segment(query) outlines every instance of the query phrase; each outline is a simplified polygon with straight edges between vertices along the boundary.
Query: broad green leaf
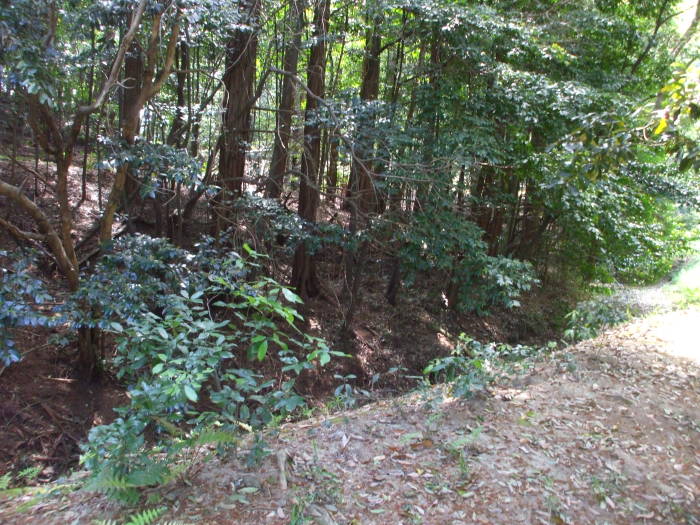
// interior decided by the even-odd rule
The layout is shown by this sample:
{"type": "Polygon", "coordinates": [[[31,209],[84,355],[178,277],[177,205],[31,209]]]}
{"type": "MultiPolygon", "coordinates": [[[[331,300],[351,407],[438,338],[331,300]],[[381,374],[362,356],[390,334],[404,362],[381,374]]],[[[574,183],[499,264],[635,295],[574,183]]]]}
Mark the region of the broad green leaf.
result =
{"type": "Polygon", "coordinates": [[[265,357],[267,352],[268,346],[268,341],[264,339],[257,347],[256,353],[257,355],[258,360],[262,361],[265,357]]]}
{"type": "Polygon", "coordinates": [[[289,302],[296,303],[301,303],[303,302],[301,298],[296,294],[290,290],[286,288],[282,288],[282,292],[284,296],[289,302]]]}
{"type": "Polygon", "coordinates": [[[185,385],[184,387],[184,391],[185,395],[189,400],[193,402],[197,402],[198,398],[198,395],[196,391],[189,385],[185,385]]]}

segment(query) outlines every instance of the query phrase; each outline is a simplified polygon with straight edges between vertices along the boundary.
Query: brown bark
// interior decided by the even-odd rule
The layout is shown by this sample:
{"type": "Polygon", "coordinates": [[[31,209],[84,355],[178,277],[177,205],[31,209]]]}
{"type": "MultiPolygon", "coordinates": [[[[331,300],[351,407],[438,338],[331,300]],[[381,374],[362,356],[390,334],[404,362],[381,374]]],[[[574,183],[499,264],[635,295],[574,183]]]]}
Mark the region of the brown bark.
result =
{"type": "MultiPolygon", "coordinates": [[[[435,31],[432,37],[430,44],[430,62],[429,83],[437,97],[441,84],[442,56],[442,46],[441,35],[435,31]]],[[[434,154],[433,149],[439,135],[440,129],[440,113],[439,109],[433,109],[428,116],[429,124],[431,128],[428,138],[424,147],[424,165],[428,171],[432,168],[434,154]]],[[[417,187],[414,204],[413,208],[415,212],[423,211],[423,203],[426,201],[430,191],[430,184],[426,182],[420,182],[417,187]]]]}
{"type": "Polygon", "coordinates": [[[0,195],[7,197],[31,216],[38,228],[41,235],[41,239],[45,240],[61,272],[67,279],[71,290],[77,289],[79,284],[79,277],[78,270],[72,263],[71,259],[65,249],[61,235],[55,230],[46,216],[40,208],[32,201],[17,187],[0,180],[0,195]]]}
{"type": "MultiPolygon", "coordinates": [[[[375,101],[379,93],[380,63],[381,40],[380,29],[380,20],[376,18],[371,34],[367,36],[366,51],[363,68],[363,81],[360,96],[363,101],[375,101]]],[[[370,141],[360,146],[364,165],[354,161],[358,179],[359,212],[363,215],[377,211],[378,200],[373,181],[373,164],[371,160],[374,141],[370,141]]],[[[374,118],[369,125],[371,129],[374,125],[374,118]]]]}
{"type": "MultiPolygon", "coordinates": [[[[346,196],[348,200],[356,200],[355,204],[350,203],[350,208],[355,216],[353,207],[357,206],[357,214],[363,217],[370,213],[376,213],[378,209],[378,199],[373,180],[374,178],[372,156],[374,142],[372,137],[363,136],[368,129],[371,135],[375,119],[371,119],[359,131],[359,135],[356,140],[355,149],[346,196]]],[[[379,93],[381,41],[380,27],[381,23],[381,17],[375,17],[372,27],[367,33],[365,41],[365,55],[363,61],[363,73],[360,94],[361,100],[367,102],[376,100],[379,93]]]]}
{"type": "MultiPolygon", "coordinates": [[[[25,94],[29,107],[29,122],[37,142],[47,154],[52,156],[56,165],[56,194],[59,210],[59,228],[54,228],[46,215],[16,186],[0,181],[0,194],[5,196],[30,215],[36,224],[40,235],[27,232],[27,238],[45,241],[60,271],[64,275],[71,291],[78,290],[80,283],[79,265],[72,236],[73,224],[71,204],[69,199],[68,176],[73,159],[76,142],[87,117],[102,106],[116,83],[126,55],[140,27],[147,0],[140,0],[134,11],[129,27],[120,44],[115,57],[103,83],[94,98],[76,109],[66,128],[62,127],[63,118],[46,105],[41,103],[35,95],[25,94]]],[[[99,358],[93,341],[96,334],[87,337],[82,329],[79,334],[80,367],[85,378],[93,379],[99,368],[99,358]]],[[[57,34],[58,18],[53,11],[45,42],[46,47],[52,46],[57,34]]],[[[151,76],[151,87],[160,88],[169,70],[169,61],[166,57],[165,72],[154,81],[151,76]]],[[[178,31],[176,22],[168,49],[168,58],[176,42],[178,31]]],[[[156,17],[151,42],[157,44],[160,18],[156,17]]],[[[24,233],[7,221],[5,225],[10,231],[24,233]]],[[[107,220],[111,234],[111,222],[116,206],[107,220]]],[[[150,63],[155,64],[154,55],[150,63]]]]}
{"type": "MultiPolygon", "coordinates": [[[[226,67],[224,77],[225,92],[223,100],[223,139],[219,160],[219,179],[226,196],[238,196],[242,195],[246,158],[250,137],[251,107],[255,97],[255,66],[258,40],[257,29],[237,29],[228,41],[226,48],[226,67]]],[[[248,25],[256,25],[261,5],[260,0],[239,0],[239,10],[246,16],[248,25]]]]}
{"type": "Polygon", "coordinates": [[[303,20],[304,0],[289,0],[289,23],[292,28],[293,33],[285,51],[283,63],[283,69],[290,75],[284,75],[282,80],[281,97],[277,119],[275,136],[269,174],[265,191],[265,197],[278,199],[281,195],[288,159],[288,147],[291,136],[292,119],[294,111],[295,93],[295,86],[294,77],[297,72],[299,53],[304,25],[303,20]]]}
{"type": "MultiPolygon", "coordinates": [[[[389,209],[393,212],[400,212],[404,198],[404,193],[406,189],[406,183],[403,181],[394,184],[394,188],[389,197],[389,209]]],[[[408,107],[405,122],[404,132],[407,133],[410,127],[413,123],[414,116],[417,103],[417,83],[414,81],[411,88],[408,107]]],[[[425,53],[424,46],[420,47],[417,68],[420,71],[423,67],[424,57],[425,53]]],[[[397,157],[403,159],[406,149],[406,145],[401,145],[397,157]]],[[[394,103],[399,99],[397,98],[394,103]]]]}
{"type": "Polygon", "coordinates": [[[335,205],[338,186],[338,172],[339,150],[339,138],[335,134],[331,133],[329,140],[329,153],[328,168],[326,176],[326,197],[328,202],[333,206],[335,205]]]}
{"type": "MultiPolygon", "coordinates": [[[[325,67],[325,37],[327,33],[330,5],[330,0],[317,0],[314,15],[314,43],[311,49],[308,65],[307,78],[307,86],[309,93],[306,99],[304,135],[304,146],[302,157],[298,215],[309,223],[315,223],[319,199],[318,182],[320,160],[321,138],[320,128],[315,115],[319,102],[325,95],[324,83],[325,67]]],[[[316,296],[320,291],[320,284],[316,274],[315,259],[302,242],[296,250],[294,258],[291,284],[300,296],[306,298],[316,296]]]]}
{"type": "MultiPolygon", "coordinates": [[[[125,111],[122,124],[122,138],[128,145],[133,145],[139,129],[139,115],[141,110],[150,99],[161,90],[163,84],[172,71],[180,29],[180,17],[181,13],[178,9],[171,29],[162,69],[156,72],[162,27],[162,14],[154,15],[151,33],[147,50],[145,54],[145,65],[142,72],[142,82],[129,96],[133,95],[134,99],[125,104],[125,111]]],[[[119,206],[123,203],[129,166],[125,164],[118,169],[103,215],[100,231],[100,243],[111,241],[114,217],[119,206]]]]}
{"type": "Polygon", "coordinates": [[[177,109],[166,140],[166,144],[179,148],[183,147],[183,136],[186,126],[184,118],[185,114],[186,99],[185,92],[187,77],[186,71],[189,69],[189,45],[185,42],[180,42],[176,56],[176,61],[179,61],[179,69],[176,74],[177,82],[176,90],[177,100],[177,109]]]}

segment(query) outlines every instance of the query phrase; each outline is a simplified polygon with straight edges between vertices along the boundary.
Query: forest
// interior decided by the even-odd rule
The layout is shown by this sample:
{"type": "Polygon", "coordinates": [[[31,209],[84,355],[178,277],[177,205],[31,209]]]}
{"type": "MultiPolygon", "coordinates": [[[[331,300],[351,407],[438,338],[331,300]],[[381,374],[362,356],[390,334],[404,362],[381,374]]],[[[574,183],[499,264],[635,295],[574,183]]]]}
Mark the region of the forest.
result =
{"type": "MultiPolygon", "coordinates": [[[[697,33],[700,5],[679,0],[0,0],[0,379],[4,486],[28,468],[48,481],[79,465],[89,470],[93,485],[133,504],[142,490],[185,475],[176,463],[196,447],[225,448],[239,436],[303,418],[320,404],[340,409],[409,390],[419,382],[460,377],[458,392],[466,398],[482,385],[484,351],[527,356],[594,333],[575,325],[575,303],[626,286],[648,286],[670,275],[700,236],[700,151],[696,123],[700,113],[697,33]]],[[[612,309],[603,315],[603,324],[626,313],[612,309]]]]}

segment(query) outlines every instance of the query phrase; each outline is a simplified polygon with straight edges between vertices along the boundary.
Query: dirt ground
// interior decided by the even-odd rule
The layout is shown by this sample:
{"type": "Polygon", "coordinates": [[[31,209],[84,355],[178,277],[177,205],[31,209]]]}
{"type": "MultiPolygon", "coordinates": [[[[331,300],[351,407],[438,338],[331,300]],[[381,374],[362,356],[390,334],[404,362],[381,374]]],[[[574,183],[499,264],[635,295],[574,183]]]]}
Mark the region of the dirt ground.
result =
{"type": "MultiPolygon", "coordinates": [[[[202,464],[187,482],[163,488],[150,495],[151,508],[164,507],[161,519],[200,524],[504,524],[700,524],[700,347],[697,343],[700,308],[661,313],[611,329],[599,337],[556,352],[533,363],[528,372],[499,381],[488,393],[470,400],[451,398],[447,387],[433,387],[350,411],[286,425],[264,436],[267,449],[260,468],[245,468],[251,445],[245,442],[230,456],[202,464]]],[[[35,491],[3,501],[0,516],[1,523],[91,523],[96,519],[124,519],[134,513],[101,496],[54,486],[52,496],[42,496],[35,491]]]]}

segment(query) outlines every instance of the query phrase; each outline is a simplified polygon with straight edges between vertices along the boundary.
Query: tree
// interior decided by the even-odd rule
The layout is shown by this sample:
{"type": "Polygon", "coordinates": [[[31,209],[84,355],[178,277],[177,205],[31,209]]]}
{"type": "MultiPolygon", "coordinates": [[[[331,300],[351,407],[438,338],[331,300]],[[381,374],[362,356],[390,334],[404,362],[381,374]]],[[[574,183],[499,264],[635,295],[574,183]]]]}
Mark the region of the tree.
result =
{"type": "Polygon", "coordinates": [[[239,8],[244,26],[238,25],[226,45],[226,60],[224,78],[225,93],[223,100],[223,136],[219,161],[219,180],[226,197],[236,197],[242,195],[245,173],[246,159],[250,138],[251,111],[254,100],[255,70],[258,41],[258,28],[256,27],[261,5],[260,0],[239,0],[239,8]]]}
{"type": "MultiPolygon", "coordinates": [[[[316,221],[319,202],[319,185],[321,150],[321,129],[318,121],[319,101],[324,98],[326,41],[330,9],[330,0],[316,0],[314,11],[314,23],[313,42],[310,53],[307,70],[307,91],[305,111],[304,140],[301,165],[298,214],[304,220],[313,225],[316,221]]],[[[301,243],[296,250],[294,256],[291,284],[302,298],[312,297],[320,293],[320,285],[316,272],[315,257],[309,251],[305,244],[301,243]]]]}
{"type": "Polygon", "coordinates": [[[273,148],[268,178],[265,190],[266,197],[278,199],[281,194],[288,162],[288,148],[292,133],[292,121],[295,105],[295,86],[294,77],[297,73],[297,68],[304,25],[304,0],[289,0],[288,20],[287,24],[290,30],[289,40],[285,48],[283,64],[284,72],[282,82],[280,103],[276,117],[276,123],[273,148]]]}
{"type": "MultiPolygon", "coordinates": [[[[72,37],[70,21],[59,16],[60,3],[41,4],[28,0],[5,9],[14,44],[7,55],[20,59],[12,69],[16,79],[16,87],[27,103],[29,122],[37,141],[45,152],[53,158],[55,164],[56,196],[59,212],[59,228],[55,229],[49,216],[25,195],[20,187],[0,180],[0,194],[7,197],[35,221],[39,234],[21,230],[6,220],[3,225],[21,238],[46,244],[59,269],[66,279],[70,290],[77,291],[80,285],[80,266],[73,237],[73,212],[69,197],[69,171],[73,163],[80,132],[88,116],[97,111],[106,103],[119,78],[120,71],[130,50],[133,50],[146,12],[147,0],[140,0],[130,11],[127,29],[114,54],[105,79],[91,100],[60,99],[59,94],[66,88],[61,84],[67,80],[57,68],[70,63],[69,57],[61,55],[57,60],[57,49],[65,49],[57,40],[72,37]],[[27,19],[35,21],[29,30],[26,24],[27,19]]],[[[151,17],[151,35],[147,52],[147,62],[138,96],[125,116],[123,130],[124,139],[132,145],[137,131],[139,110],[161,87],[169,74],[179,31],[180,8],[168,2],[159,5],[151,17]],[[171,25],[170,39],[165,54],[163,69],[156,75],[161,30],[166,12],[171,25]]],[[[125,164],[118,172],[113,184],[109,200],[101,218],[101,241],[110,240],[114,215],[119,205],[128,169],[125,164]]],[[[88,330],[81,330],[79,342],[80,366],[85,376],[90,377],[98,371],[98,357],[92,336],[88,330]]],[[[84,12],[73,13],[79,21],[84,12]]]]}

